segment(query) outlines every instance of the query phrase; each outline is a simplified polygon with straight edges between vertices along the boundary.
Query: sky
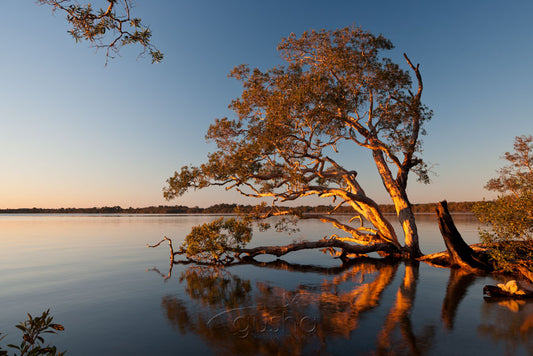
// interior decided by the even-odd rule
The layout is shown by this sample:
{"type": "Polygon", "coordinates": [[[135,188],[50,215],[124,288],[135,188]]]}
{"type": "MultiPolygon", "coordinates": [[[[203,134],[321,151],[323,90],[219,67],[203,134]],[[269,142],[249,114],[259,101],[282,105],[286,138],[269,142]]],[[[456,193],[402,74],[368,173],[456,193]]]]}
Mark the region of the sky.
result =
{"type": "MultiPolygon", "coordinates": [[[[1,1],[0,12],[2,54],[0,58],[0,208],[39,207],[43,208],[108,206],[139,207],[154,205],[208,206],[217,203],[249,203],[233,192],[218,190],[193,191],[176,200],[165,202],[162,192],[166,179],[183,165],[200,165],[216,147],[204,139],[206,131],[215,118],[232,117],[227,105],[243,91],[240,83],[226,76],[233,67],[243,63],[265,70],[282,62],[275,48],[280,40],[291,33],[299,34],[310,29],[334,29],[354,25],[389,38],[396,47],[388,55],[407,70],[401,54],[406,52],[414,63],[419,63],[424,83],[423,101],[434,113],[424,137],[424,157],[433,167],[432,184],[422,185],[411,176],[408,192],[412,203],[490,199],[495,196],[482,187],[505,163],[500,156],[511,150],[515,135],[533,134],[533,105],[531,84],[533,77],[533,3],[529,0],[504,1],[482,0],[439,1],[407,0],[342,1],[288,0],[255,1],[251,0],[136,0],[134,14],[150,25],[153,35],[152,41],[166,56],[161,64],[151,64],[149,58],[138,58],[139,48],[126,48],[106,66],[105,55],[84,43],[77,43],[67,34],[68,26],[63,15],[31,0],[1,1]]],[[[379,203],[391,203],[367,154],[342,152],[358,173],[363,189],[379,203]]]]}

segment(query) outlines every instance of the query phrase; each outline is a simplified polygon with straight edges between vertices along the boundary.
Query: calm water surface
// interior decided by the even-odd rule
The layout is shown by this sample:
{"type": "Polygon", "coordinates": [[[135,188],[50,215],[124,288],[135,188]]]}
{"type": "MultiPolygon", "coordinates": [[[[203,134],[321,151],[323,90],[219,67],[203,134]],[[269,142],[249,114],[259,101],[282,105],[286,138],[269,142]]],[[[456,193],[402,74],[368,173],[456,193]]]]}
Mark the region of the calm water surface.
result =
{"type": "MultiPolygon", "coordinates": [[[[180,243],[193,225],[213,220],[213,216],[115,216],[45,215],[0,215],[0,331],[9,333],[2,345],[17,341],[20,336],[14,325],[25,318],[27,312],[38,314],[49,308],[57,321],[65,325],[65,331],[48,339],[72,355],[331,354],[489,354],[533,355],[533,303],[520,301],[486,302],[482,296],[483,285],[503,282],[487,276],[476,276],[416,263],[408,264],[369,259],[346,265],[320,251],[302,251],[285,256],[282,261],[265,257],[256,265],[242,265],[221,269],[179,264],[170,268],[167,245],[149,250],[145,244],[157,242],[165,235],[180,243]]],[[[256,232],[252,245],[283,244],[302,239],[318,239],[331,232],[321,223],[305,222],[299,233],[289,236],[256,232]]],[[[433,215],[419,215],[417,219],[423,253],[437,252],[445,249],[433,215]]],[[[471,215],[454,215],[458,228],[469,243],[477,243],[477,222],[471,215]]]]}

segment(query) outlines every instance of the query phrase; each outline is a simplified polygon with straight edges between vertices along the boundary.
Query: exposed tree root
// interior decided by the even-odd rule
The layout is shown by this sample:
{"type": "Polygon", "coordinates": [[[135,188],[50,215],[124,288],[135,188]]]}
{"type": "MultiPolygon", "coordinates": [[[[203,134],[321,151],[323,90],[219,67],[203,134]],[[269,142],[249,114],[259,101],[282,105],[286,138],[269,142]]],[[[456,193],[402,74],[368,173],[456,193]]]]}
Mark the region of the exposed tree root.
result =
{"type": "MultiPolygon", "coordinates": [[[[443,251],[435,253],[429,254],[418,258],[417,260],[424,262],[435,267],[448,268],[452,267],[452,262],[450,258],[450,255],[448,251],[443,251]]],[[[481,243],[469,245],[469,246],[475,253],[480,254],[486,254],[488,249],[488,245],[481,243]]]]}

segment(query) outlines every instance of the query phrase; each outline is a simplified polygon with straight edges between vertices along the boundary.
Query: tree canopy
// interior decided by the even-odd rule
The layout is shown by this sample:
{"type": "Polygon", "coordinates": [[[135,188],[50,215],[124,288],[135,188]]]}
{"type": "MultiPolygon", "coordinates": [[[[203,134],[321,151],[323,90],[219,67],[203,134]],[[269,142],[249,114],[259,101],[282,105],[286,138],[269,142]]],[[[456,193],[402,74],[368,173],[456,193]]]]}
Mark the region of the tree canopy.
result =
{"type": "Polygon", "coordinates": [[[418,83],[414,85],[408,72],[382,54],[393,48],[392,43],[381,35],[377,36],[358,28],[349,27],[333,31],[326,30],[305,32],[299,37],[293,34],[282,40],[277,48],[286,64],[264,71],[241,65],[234,68],[230,75],[243,83],[242,96],[233,100],[229,107],[235,112],[236,118],[219,118],[209,128],[206,138],[215,142],[218,149],[209,155],[207,163],[197,167],[184,166],[169,179],[163,195],[168,199],[179,197],[190,189],[200,189],[212,186],[224,186],[228,189],[235,189],[246,197],[271,198],[273,202],[270,211],[261,217],[291,214],[276,203],[291,201],[310,195],[333,199],[336,205],[330,213],[344,205],[350,206],[358,217],[358,224],[343,224],[329,214],[301,215],[300,218],[317,218],[345,231],[349,236],[336,238],[365,245],[384,243],[391,244],[399,251],[416,256],[420,254],[414,217],[406,192],[408,174],[413,171],[421,182],[428,182],[428,167],[421,157],[421,142],[419,136],[425,133],[424,125],[431,117],[432,112],[420,103],[423,87],[419,66],[414,64],[404,55],[408,65],[415,74],[418,83]],[[337,146],[342,143],[345,151],[350,144],[368,149],[375,163],[384,185],[390,195],[403,228],[406,247],[402,247],[392,226],[382,213],[377,203],[365,193],[358,181],[356,167],[344,167],[336,158],[337,146]]]}
{"type": "Polygon", "coordinates": [[[151,42],[152,33],[148,25],[143,24],[141,19],[132,16],[133,1],[129,0],[107,0],[99,2],[107,5],[101,8],[94,7],[92,3],[82,4],[72,0],[38,0],[38,4],[51,6],[54,11],[59,11],[66,14],[66,18],[72,27],[68,32],[77,41],[87,40],[98,49],[104,49],[106,53],[106,60],[117,55],[122,47],[126,45],[139,44],[143,49],[140,55],[149,54],[152,59],[152,63],[157,63],[163,61],[163,54],[151,42]]]}

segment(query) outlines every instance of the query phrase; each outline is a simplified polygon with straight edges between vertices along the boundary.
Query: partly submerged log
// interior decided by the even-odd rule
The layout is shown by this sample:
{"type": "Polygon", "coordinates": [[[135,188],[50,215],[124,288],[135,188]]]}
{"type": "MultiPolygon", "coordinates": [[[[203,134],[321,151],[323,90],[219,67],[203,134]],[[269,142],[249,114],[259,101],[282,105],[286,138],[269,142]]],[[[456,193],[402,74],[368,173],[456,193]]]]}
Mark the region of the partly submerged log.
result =
{"type": "Polygon", "coordinates": [[[486,285],[483,289],[483,293],[486,300],[488,298],[505,299],[511,298],[516,299],[526,299],[533,298],[533,291],[527,290],[521,287],[514,279],[505,284],[498,284],[497,286],[491,285],[486,285]]]}
{"type": "Polygon", "coordinates": [[[273,255],[279,257],[288,253],[304,249],[327,248],[338,248],[342,250],[341,258],[348,254],[362,255],[372,252],[384,252],[390,254],[400,253],[392,243],[378,243],[366,245],[356,245],[347,243],[337,239],[333,238],[331,239],[323,239],[316,241],[303,241],[284,246],[263,246],[247,249],[243,249],[236,251],[241,259],[245,259],[252,258],[258,255],[265,254],[273,255]]]}
{"type": "Polygon", "coordinates": [[[437,214],[439,227],[449,254],[450,267],[461,268],[477,272],[489,272],[493,270],[492,266],[489,262],[486,254],[475,252],[463,239],[458,231],[448,210],[446,201],[440,201],[437,207],[437,214]]]}

